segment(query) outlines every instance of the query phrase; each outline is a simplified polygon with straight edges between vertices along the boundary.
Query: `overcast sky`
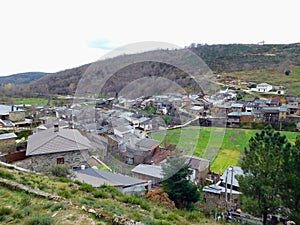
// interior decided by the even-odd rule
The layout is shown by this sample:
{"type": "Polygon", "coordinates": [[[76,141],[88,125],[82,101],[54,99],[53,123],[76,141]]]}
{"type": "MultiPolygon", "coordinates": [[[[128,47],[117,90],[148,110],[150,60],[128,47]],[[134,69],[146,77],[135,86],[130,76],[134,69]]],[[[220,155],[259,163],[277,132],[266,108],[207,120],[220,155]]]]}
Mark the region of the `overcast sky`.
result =
{"type": "Polygon", "coordinates": [[[275,43],[291,43],[300,42],[299,19],[299,8],[296,0],[275,1],[251,0],[182,0],[178,1],[156,0],[147,1],[139,0],[107,0],[83,1],[53,0],[35,1],[31,0],[21,1],[12,0],[8,1],[0,0],[0,76],[32,71],[54,72],[95,61],[113,49],[137,42],[152,41],[167,42],[182,47],[195,43],[219,44],[228,43],[248,43],[255,44],[264,40],[266,44],[275,43]]]}

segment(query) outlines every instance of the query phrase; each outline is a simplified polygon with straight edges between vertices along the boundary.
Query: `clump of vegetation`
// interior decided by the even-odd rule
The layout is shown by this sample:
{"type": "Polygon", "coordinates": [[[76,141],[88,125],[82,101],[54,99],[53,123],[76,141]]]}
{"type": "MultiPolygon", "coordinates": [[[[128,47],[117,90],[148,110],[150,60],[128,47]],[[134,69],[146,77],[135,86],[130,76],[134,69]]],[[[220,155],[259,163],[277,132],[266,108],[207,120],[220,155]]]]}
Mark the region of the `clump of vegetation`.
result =
{"type": "Polygon", "coordinates": [[[66,210],[67,208],[67,206],[65,204],[61,203],[57,203],[53,205],[52,205],[50,209],[53,213],[53,211],[62,210],[66,210]]]}
{"type": "Polygon", "coordinates": [[[109,193],[111,194],[112,198],[114,198],[118,196],[123,196],[123,193],[115,187],[104,184],[102,185],[97,189],[104,192],[109,193]]]}
{"type": "Polygon", "coordinates": [[[97,198],[109,198],[109,194],[103,191],[98,190],[98,191],[93,192],[94,197],[97,198]]]}
{"type": "Polygon", "coordinates": [[[21,199],[20,204],[22,208],[26,207],[30,205],[31,205],[31,198],[29,196],[25,196],[25,197],[21,199]]]}
{"type": "Polygon", "coordinates": [[[52,166],[51,170],[51,174],[58,177],[65,177],[70,174],[70,173],[69,169],[64,165],[59,165],[61,164],[52,166]]]}
{"type": "Polygon", "coordinates": [[[0,176],[1,178],[10,179],[10,180],[14,179],[14,175],[11,173],[6,172],[0,169],[0,176]]]}
{"type": "Polygon", "coordinates": [[[7,207],[1,207],[0,210],[0,216],[7,215],[11,214],[12,213],[12,209],[7,207]]]}
{"type": "Polygon", "coordinates": [[[80,187],[79,186],[79,190],[87,192],[91,192],[95,191],[95,187],[94,187],[91,185],[86,183],[82,183],[80,187]]]}
{"type": "Polygon", "coordinates": [[[65,198],[69,198],[68,199],[72,197],[72,195],[66,190],[60,190],[62,191],[58,191],[58,195],[65,198]]]}
{"type": "Polygon", "coordinates": [[[122,202],[131,204],[138,205],[143,209],[148,210],[146,211],[150,211],[150,207],[146,200],[145,200],[141,197],[134,196],[130,195],[125,195],[119,199],[122,202]]]}
{"type": "Polygon", "coordinates": [[[44,215],[38,214],[33,217],[28,219],[25,223],[25,225],[49,225],[54,224],[54,219],[48,215],[44,215]]]}
{"type": "Polygon", "coordinates": [[[33,131],[32,133],[32,130],[23,130],[16,132],[17,138],[18,139],[23,139],[21,138],[27,139],[28,137],[28,136],[32,135],[33,131]]]}

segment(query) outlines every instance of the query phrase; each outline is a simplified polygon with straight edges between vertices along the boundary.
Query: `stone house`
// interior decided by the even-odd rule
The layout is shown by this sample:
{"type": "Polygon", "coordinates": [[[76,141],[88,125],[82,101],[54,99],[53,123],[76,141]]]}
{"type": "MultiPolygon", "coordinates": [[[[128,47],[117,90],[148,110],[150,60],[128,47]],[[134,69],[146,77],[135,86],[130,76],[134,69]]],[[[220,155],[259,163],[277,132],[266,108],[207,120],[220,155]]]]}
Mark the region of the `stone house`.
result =
{"type": "Polygon", "coordinates": [[[190,179],[192,182],[204,184],[209,172],[210,172],[210,161],[206,159],[200,158],[196,156],[185,156],[186,160],[186,163],[193,172],[190,179]]]}
{"type": "Polygon", "coordinates": [[[287,111],[288,109],[285,104],[284,106],[278,107],[264,107],[262,110],[262,111],[264,115],[264,121],[270,123],[278,122],[286,119],[287,111]]]}
{"type": "Polygon", "coordinates": [[[242,124],[240,123],[253,123],[254,121],[254,116],[252,112],[234,112],[236,111],[229,113],[227,116],[227,125],[233,127],[238,127],[242,124]]]}
{"type": "Polygon", "coordinates": [[[25,121],[25,111],[21,109],[17,108],[19,107],[4,105],[0,105],[0,119],[5,120],[9,120],[13,122],[18,122],[25,121]]]}
{"type": "Polygon", "coordinates": [[[62,164],[66,165],[69,168],[74,168],[78,167],[81,163],[86,161],[90,158],[88,152],[91,147],[89,140],[85,137],[81,135],[79,131],[74,129],[61,129],[57,126],[36,134],[31,135],[28,139],[28,143],[26,151],[26,156],[31,160],[30,169],[39,172],[48,172],[53,165],[62,164]]]}
{"type": "Polygon", "coordinates": [[[4,154],[11,153],[16,151],[16,139],[17,135],[14,133],[5,133],[0,135],[0,154],[4,154]]]}
{"type": "Polygon", "coordinates": [[[298,97],[288,97],[286,98],[287,102],[288,114],[293,115],[300,115],[300,98],[298,97]]]}
{"type": "Polygon", "coordinates": [[[126,152],[124,153],[126,156],[126,162],[129,164],[138,164],[145,163],[145,161],[153,156],[155,152],[159,147],[159,141],[152,139],[148,138],[138,139],[140,138],[129,137],[128,139],[129,143],[126,143],[126,152]]]}

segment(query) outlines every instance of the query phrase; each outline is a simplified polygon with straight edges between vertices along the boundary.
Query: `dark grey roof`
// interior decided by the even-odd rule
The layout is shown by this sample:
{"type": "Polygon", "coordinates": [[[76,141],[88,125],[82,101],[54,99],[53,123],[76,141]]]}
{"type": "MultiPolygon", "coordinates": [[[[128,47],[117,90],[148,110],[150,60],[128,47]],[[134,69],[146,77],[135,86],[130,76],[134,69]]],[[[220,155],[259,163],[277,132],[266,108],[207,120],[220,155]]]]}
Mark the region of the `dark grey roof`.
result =
{"type": "Polygon", "coordinates": [[[126,126],[122,126],[114,127],[114,130],[117,130],[123,133],[124,132],[131,132],[132,128],[132,127],[128,125],[126,126]]]}
{"type": "Polygon", "coordinates": [[[124,187],[129,186],[146,183],[146,181],[128,176],[123,175],[110,172],[104,171],[98,169],[88,168],[89,169],[80,170],[76,172],[79,173],[87,175],[94,178],[101,179],[103,182],[104,183],[114,186],[120,186],[124,187]]]}
{"type": "Polygon", "coordinates": [[[250,116],[254,115],[250,112],[237,112],[236,111],[229,113],[228,116],[234,116],[238,117],[243,116],[250,116]]]}
{"type": "Polygon", "coordinates": [[[192,170],[193,169],[202,171],[208,168],[210,164],[210,161],[206,159],[201,158],[196,156],[185,156],[186,160],[186,162],[192,170]]]}
{"type": "Polygon", "coordinates": [[[54,124],[58,124],[60,128],[61,127],[65,127],[69,125],[69,123],[68,122],[63,120],[58,120],[60,121],[54,122],[49,123],[42,125],[48,129],[54,127],[54,124]]]}
{"type": "Polygon", "coordinates": [[[148,176],[162,179],[164,177],[163,175],[163,171],[161,166],[152,165],[144,164],[140,164],[131,170],[131,171],[139,174],[146,175],[148,176]]]}
{"type": "Polygon", "coordinates": [[[158,145],[159,143],[159,141],[153,139],[147,138],[143,138],[145,139],[142,139],[135,144],[139,147],[150,149],[153,147],[158,145]]]}
{"type": "Polygon", "coordinates": [[[60,128],[58,132],[54,132],[54,127],[47,130],[30,136],[29,135],[28,142],[26,153],[27,156],[53,153],[62,152],[72,151],[87,150],[91,147],[89,140],[85,137],[81,135],[79,131],[75,129],[61,129],[60,128]]]}
{"type": "Polygon", "coordinates": [[[1,134],[0,136],[0,140],[3,140],[8,139],[15,138],[18,136],[14,133],[4,133],[6,134],[1,134]]]}

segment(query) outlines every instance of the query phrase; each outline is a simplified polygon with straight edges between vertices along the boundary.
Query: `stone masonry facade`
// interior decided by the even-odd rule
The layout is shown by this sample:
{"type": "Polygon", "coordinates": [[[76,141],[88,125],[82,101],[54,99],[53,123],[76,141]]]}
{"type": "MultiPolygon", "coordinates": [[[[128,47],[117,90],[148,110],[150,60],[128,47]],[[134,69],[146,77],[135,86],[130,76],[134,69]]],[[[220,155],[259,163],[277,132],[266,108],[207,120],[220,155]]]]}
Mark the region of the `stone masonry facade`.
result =
{"type": "Polygon", "coordinates": [[[49,172],[53,166],[58,164],[58,161],[62,162],[62,158],[63,160],[63,165],[65,165],[69,168],[71,169],[71,168],[79,166],[81,162],[86,161],[89,159],[88,151],[86,150],[79,151],[77,150],[78,151],[73,151],[58,153],[47,154],[30,156],[31,161],[31,165],[29,169],[30,169],[37,172],[49,172]]]}
{"type": "Polygon", "coordinates": [[[0,151],[2,154],[15,152],[16,150],[16,142],[15,138],[9,138],[11,139],[0,140],[0,151]]]}

